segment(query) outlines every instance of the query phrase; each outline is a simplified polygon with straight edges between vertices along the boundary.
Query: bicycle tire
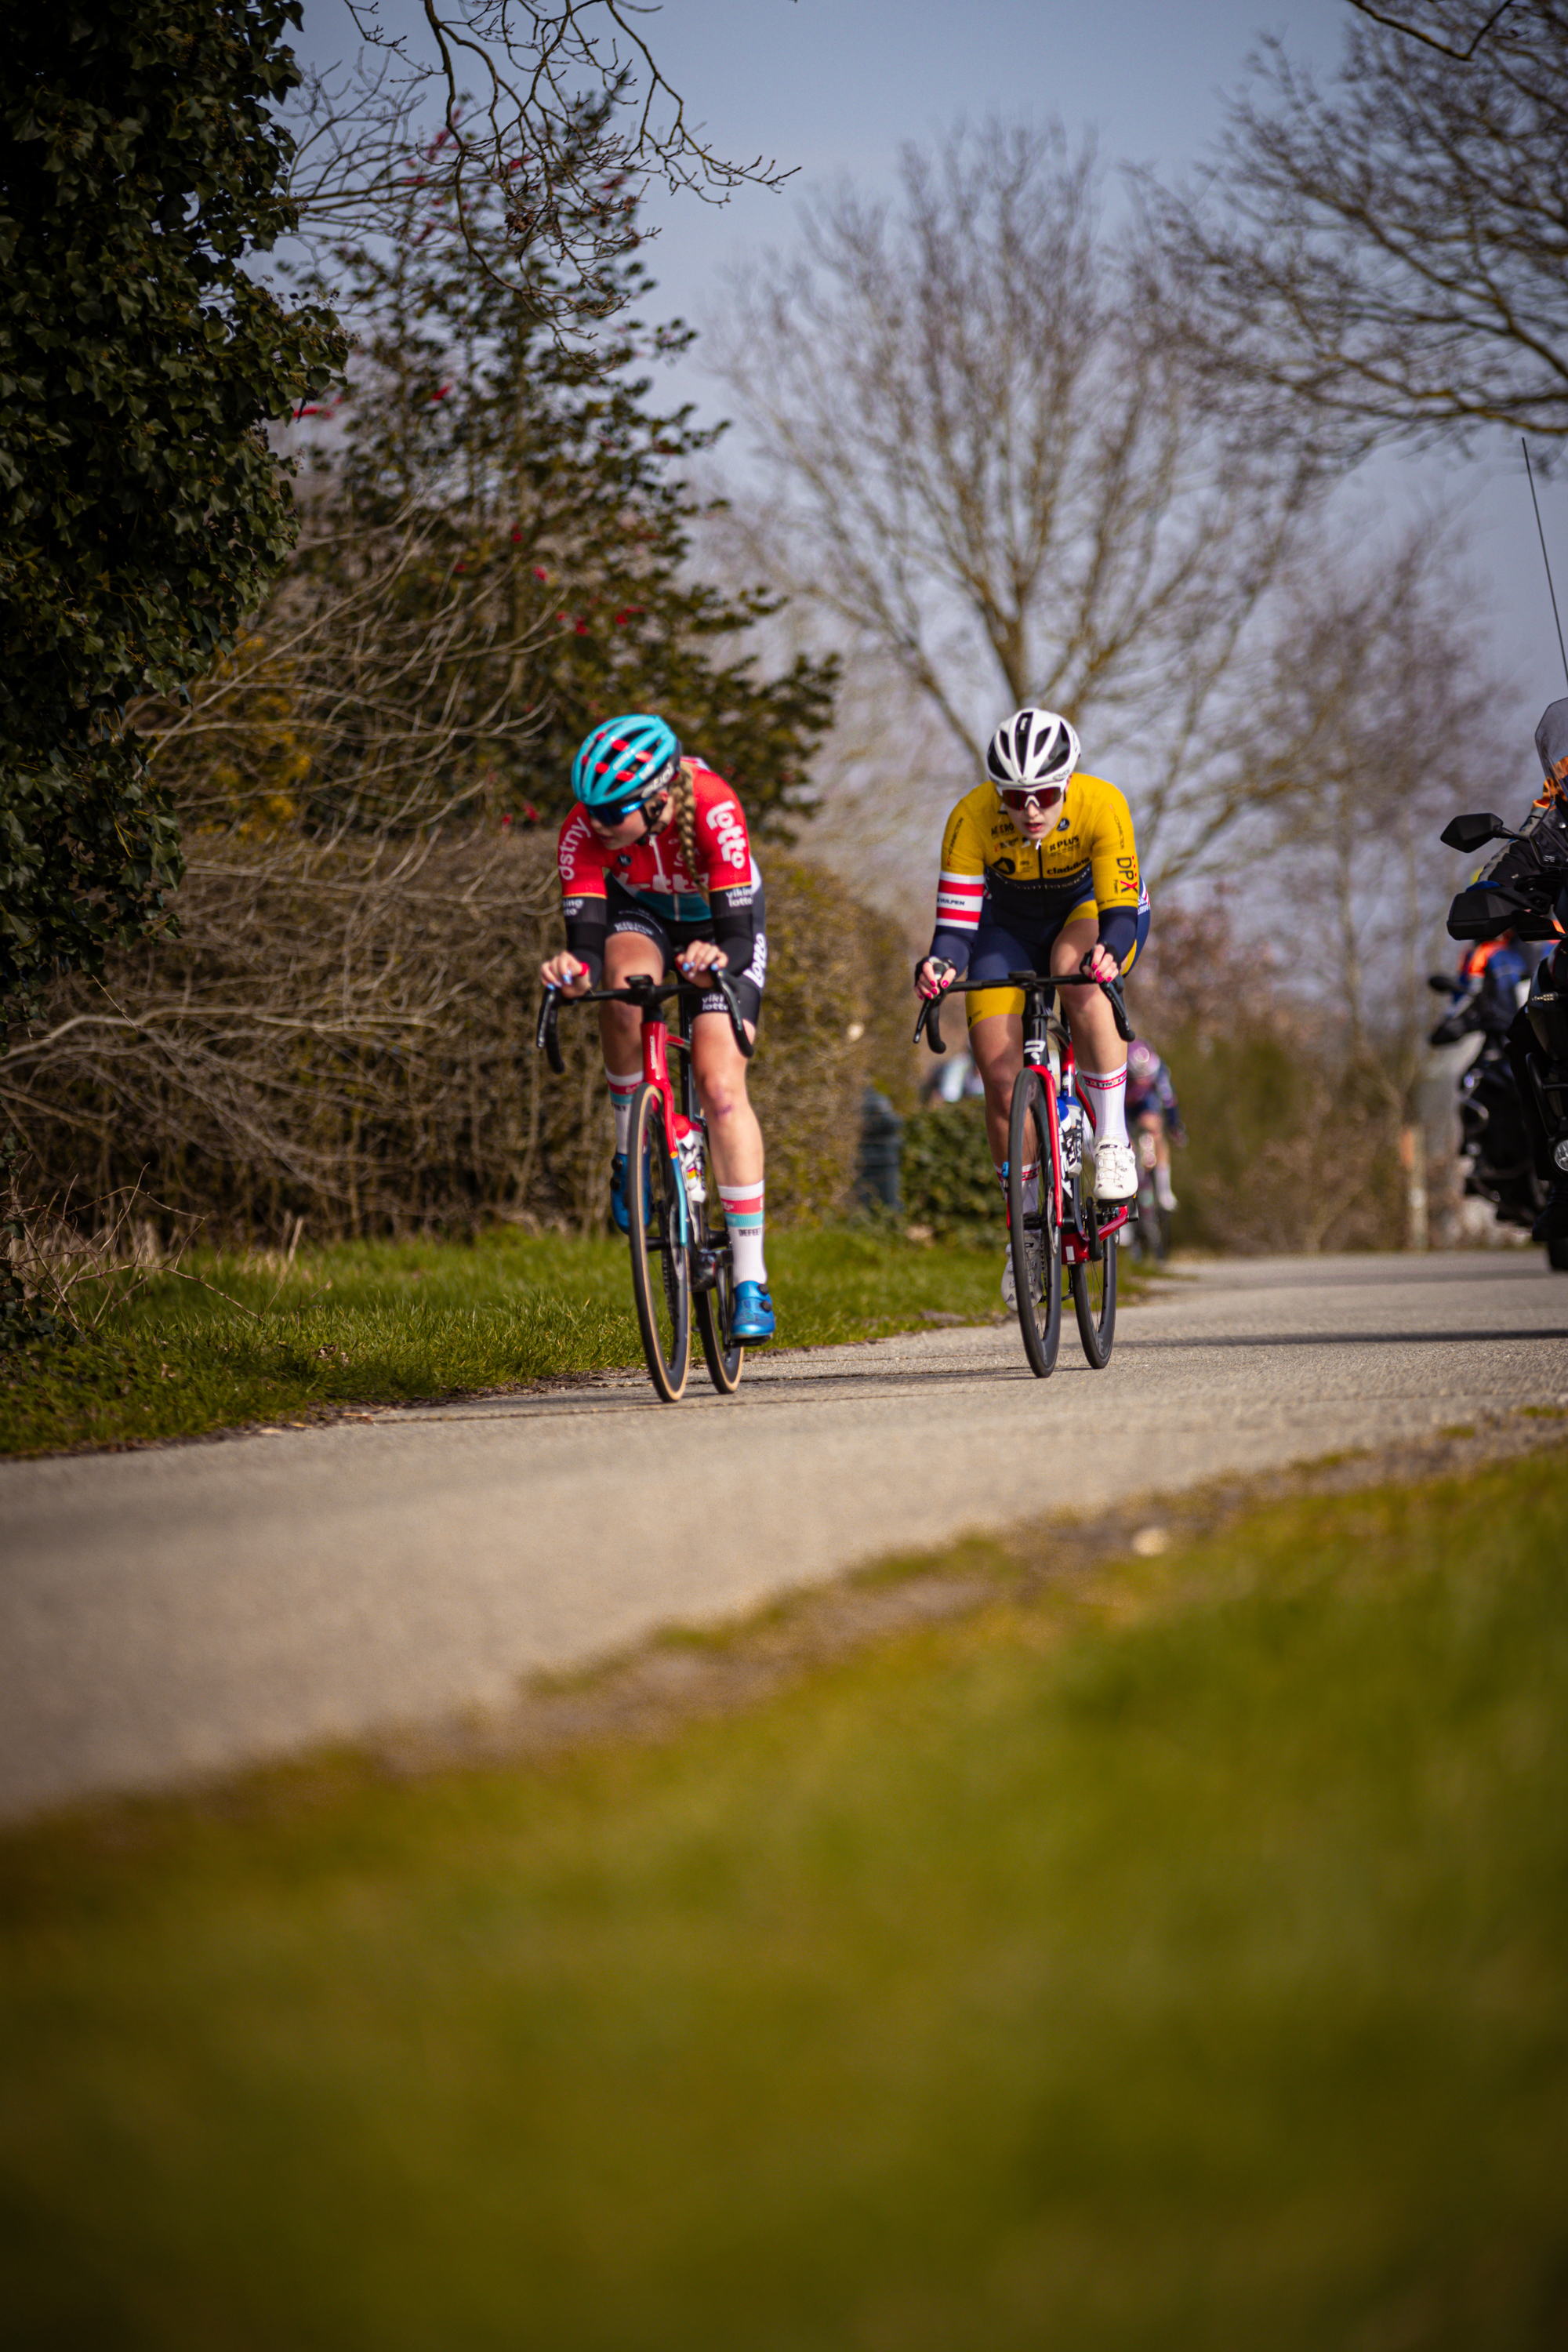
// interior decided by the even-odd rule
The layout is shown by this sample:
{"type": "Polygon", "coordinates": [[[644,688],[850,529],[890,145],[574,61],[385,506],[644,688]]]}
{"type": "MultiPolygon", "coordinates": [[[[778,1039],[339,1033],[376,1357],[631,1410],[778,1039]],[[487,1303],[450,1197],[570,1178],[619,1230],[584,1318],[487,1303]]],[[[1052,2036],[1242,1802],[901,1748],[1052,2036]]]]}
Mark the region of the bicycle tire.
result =
{"type": "Polygon", "coordinates": [[[720,1262],[719,1279],[712,1289],[695,1292],[694,1303],[702,1353],[712,1386],[722,1395],[732,1394],[740,1383],[745,1353],[743,1343],[734,1342],[728,1338],[733,1317],[733,1282],[729,1244],[724,1237],[718,1204],[716,1182],[710,1165],[707,1171],[707,1198],[699,1233],[700,1245],[715,1253],[720,1262]]]}
{"type": "Polygon", "coordinates": [[[1056,1368],[1060,1338],[1062,1294],[1059,1228],[1057,1222],[1051,1153],[1051,1131],[1055,1115],[1038,1070],[1026,1066],[1015,1082],[1010,1116],[1008,1177],[1009,1236],[1019,1320],[1027,1360],[1037,1378],[1048,1378],[1056,1368]],[[1032,1160],[1039,1171],[1027,1197],[1021,1171],[1032,1160]],[[1037,1222],[1032,1230],[1026,1221],[1033,1216],[1037,1222]]]}
{"type": "Polygon", "coordinates": [[[1071,1267],[1074,1305],[1082,1347],[1090,1367],[1098,1370],[1105,1369],[1110,1360],[1114,1339],[1117,1296],[1117,1267],[1120,1252],[1118,1234],[1101,1240],[1100,1264],[1079,1263],[1071,1267]]]}
{"type": "Polygon", "coordinates": [[[686,1386],[690,1359],[690,1295],[688,1254],[682,1244],[681,1174],[668,1136],[663,1097],[658,1089],[645,1083],[633,1097],[628,1133],[627,1204],[634,1297],[647,1364],[655,1391],[665,1402],[679,1402],[686,1386]]]}

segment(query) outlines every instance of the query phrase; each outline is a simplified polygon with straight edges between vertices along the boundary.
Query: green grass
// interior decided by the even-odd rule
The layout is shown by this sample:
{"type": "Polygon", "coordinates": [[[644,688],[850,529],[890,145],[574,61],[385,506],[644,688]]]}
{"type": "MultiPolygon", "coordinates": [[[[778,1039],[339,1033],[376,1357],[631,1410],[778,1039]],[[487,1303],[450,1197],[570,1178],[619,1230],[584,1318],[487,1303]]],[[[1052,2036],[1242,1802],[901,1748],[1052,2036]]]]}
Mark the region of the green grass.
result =
{"type": "Polygon", "coordinates": [[[958,2352],[1548,2347],[1568,2322],[1568,1461],[1561,1453],[1449,1485],[1277,1506],[1206,1544],[1113,1567],[807,1675],[782,1699],[665,1741],[396,1784],[350,1757],[258,1778],[218,1801],[145,1804],[10,1837],[0,1850],[0,2169],[9,2225],[0,2291],[11,2340],[27,2345],[559,2352],[958,2352]]]}
{"type": "MultiPolygon", "coordinates": [[[[191,1435],[250,1423],[295,1419],[313,1407],[413,1400],[641,1362],[625,1243],[500,1232],[469,1242],[353,1243],[302,1254],[280,1285],[279,1267],[236,1260],[194,1259],[195,1269],[241,1307],[176,1277],[160,1277],[94,1339],[0,1358],[0,1454],[191,1435]]],[[[869,1338],[921,1325],[928,1311],[979,1319],[999,1310],[1000,1237],[990,1248],[921,1248],[871,1228],[770,1234],[768,1265],[784,1346],[869,1338]]]]}

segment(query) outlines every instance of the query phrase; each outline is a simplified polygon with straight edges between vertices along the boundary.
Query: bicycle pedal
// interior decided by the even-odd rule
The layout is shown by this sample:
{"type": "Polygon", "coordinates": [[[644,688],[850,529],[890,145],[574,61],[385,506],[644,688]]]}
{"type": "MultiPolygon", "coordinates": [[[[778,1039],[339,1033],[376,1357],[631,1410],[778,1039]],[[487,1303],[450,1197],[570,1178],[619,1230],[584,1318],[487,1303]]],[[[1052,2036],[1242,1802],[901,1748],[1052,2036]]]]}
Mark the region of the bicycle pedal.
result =
{"type": "Polygon", "coordinates": [[[693,1291],[705,1292],[714,1289],[720,1278],[721,1267],[719,1259],[715,1252],[703,1250],[690,1253],[690,1281],[693,1291]]]}

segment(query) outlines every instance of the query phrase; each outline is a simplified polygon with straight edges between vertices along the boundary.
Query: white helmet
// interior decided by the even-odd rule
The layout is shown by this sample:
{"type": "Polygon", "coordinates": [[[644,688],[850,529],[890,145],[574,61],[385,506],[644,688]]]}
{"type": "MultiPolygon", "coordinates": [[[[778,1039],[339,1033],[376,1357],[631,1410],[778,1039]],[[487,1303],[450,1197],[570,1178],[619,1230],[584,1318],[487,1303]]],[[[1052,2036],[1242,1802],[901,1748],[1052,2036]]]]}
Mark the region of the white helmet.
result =
{"type": "Polygon", "coordinates": [[[1026,706],[1004,721],[991,739],[986,756],[987,773],[999,791],[1037,787],[1066,789],[1077,767],[1080,750],[1079,735],[1068,721],[1055,712],[1035,706],[1026,706]]]}

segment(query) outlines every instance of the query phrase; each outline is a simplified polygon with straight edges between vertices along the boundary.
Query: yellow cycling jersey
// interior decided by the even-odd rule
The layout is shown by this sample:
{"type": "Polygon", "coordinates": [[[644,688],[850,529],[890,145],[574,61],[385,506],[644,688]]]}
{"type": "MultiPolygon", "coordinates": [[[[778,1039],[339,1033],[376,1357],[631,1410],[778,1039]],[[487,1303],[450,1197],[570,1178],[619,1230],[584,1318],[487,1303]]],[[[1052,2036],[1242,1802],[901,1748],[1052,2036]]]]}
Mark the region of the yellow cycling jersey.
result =
{"type": "Polygon", "coordinates": [[[966,942],[977,928],[985,898],[1000,918],[1033,924],[1058,923],[1089,901],[1096,904],[1101,919],[1112,909],[1138,910],[1141,881],[1131,815],[1122,792],[1104,780],[1079,772],[1072,778],[1052,830],[1037,845],[1018,830],[989,780],[977,785],[953,806],[944,831],[938,892],[937,933],[960,933],[966,942]]]}

